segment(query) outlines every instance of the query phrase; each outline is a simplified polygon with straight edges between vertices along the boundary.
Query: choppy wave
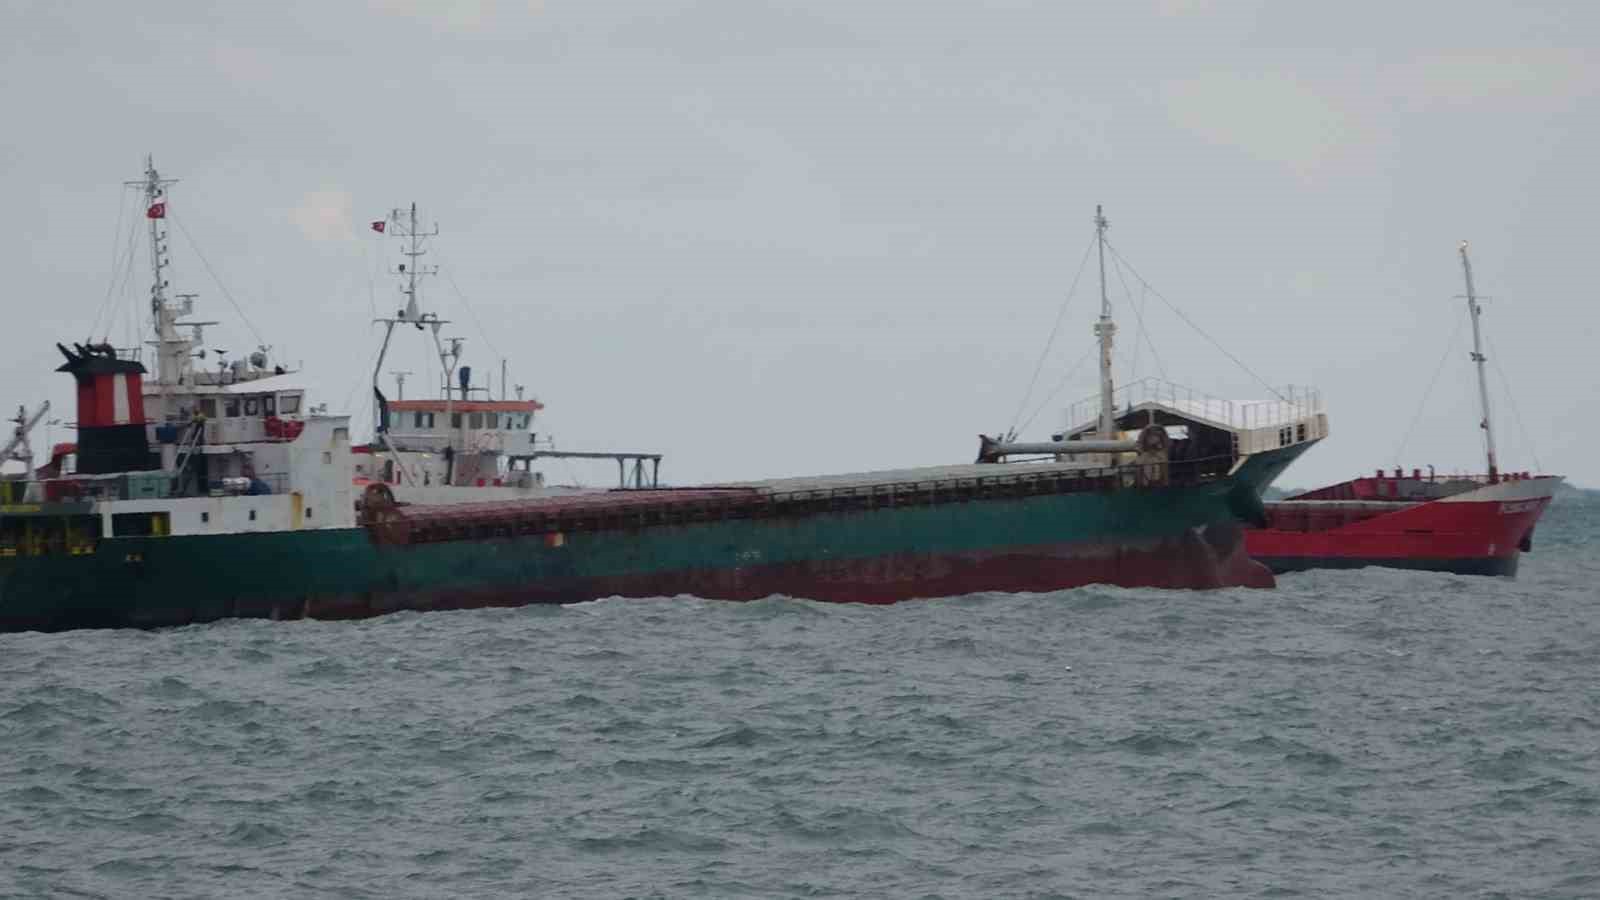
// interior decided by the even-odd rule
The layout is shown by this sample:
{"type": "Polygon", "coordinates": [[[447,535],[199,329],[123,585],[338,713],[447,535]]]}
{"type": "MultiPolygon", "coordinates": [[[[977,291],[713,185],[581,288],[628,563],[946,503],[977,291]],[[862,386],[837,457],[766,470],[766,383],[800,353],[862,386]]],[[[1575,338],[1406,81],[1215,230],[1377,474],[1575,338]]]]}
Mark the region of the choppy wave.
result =
{"type": "Polygon", "coordinates": [[[1378,570],[1289,575],[1279,591],[1161,592],[1101,588],[1024,596],[983,595],[881,607],[832,606],[777,597],[739,606],[688,598],[601,601],[560,608],[397,615],[358,623],[238,622],[164,631],[0,636],[0,896],[700,896],[1593,895],[1600,887],[1600,728],[1597,503],[1563,499],[1551,512],[1517,582],[1378,570]]]}

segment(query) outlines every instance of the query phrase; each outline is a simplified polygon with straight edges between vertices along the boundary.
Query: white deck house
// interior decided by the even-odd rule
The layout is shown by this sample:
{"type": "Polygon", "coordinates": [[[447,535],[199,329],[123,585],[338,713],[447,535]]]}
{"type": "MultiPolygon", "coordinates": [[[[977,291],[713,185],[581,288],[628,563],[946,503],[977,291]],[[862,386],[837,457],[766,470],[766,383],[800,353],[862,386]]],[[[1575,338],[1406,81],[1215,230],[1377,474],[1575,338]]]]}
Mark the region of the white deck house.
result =
{"type": "Polygon", "coordinates": [[[439,399],[389,401],[388,439],[394,448],[392,453],[373,447],[357,449],[355,471],[357,482],[378,481],[405,488],[408,494],[420,489],[444,487],[534,489],[542,486],[542,478],[526,467],[516,468],[512,458],[532,451],[536,435],[533,430],[536,414],[544,406],[537,400],[467,400],[439,399]]]}

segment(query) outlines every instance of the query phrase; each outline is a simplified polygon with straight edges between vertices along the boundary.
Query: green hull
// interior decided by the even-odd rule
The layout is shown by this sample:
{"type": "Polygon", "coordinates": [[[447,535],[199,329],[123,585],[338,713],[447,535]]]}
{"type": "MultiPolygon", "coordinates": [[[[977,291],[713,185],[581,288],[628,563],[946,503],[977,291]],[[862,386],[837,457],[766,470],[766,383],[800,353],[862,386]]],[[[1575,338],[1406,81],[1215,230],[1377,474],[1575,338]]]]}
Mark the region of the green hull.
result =
{"type": "Polygon", "coordinates": [[[777,594],[827,600],[882,602],[992,590],[1043,591],[1094,583],[1175,587],[1268,586],[1272,576],[1244,556],[1237,525],[1259,510],[1259,492],[1308,446],[1300,445],[1251,458],[1227,479],[1198,485],[976,500],[776,518],[700,522],[415,544],[387,544],[363,528],[216,535],[102,539],[90,555],[0,558],[0,630],[169,626],[234,617],[357,618],[406,609],[425,610],[588,600],[598,597],[691,594],[710,598],[747,599],[777,594]]]}

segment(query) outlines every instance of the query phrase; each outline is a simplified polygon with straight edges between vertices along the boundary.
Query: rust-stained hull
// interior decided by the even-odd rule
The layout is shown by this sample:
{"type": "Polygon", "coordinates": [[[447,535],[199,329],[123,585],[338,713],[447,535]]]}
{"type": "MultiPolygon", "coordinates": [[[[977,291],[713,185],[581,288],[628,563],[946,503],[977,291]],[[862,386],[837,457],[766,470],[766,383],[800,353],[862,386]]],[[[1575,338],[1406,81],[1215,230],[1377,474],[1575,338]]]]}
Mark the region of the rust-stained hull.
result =
{"type": "Polygon", "coordinates": [[[756,491],[628,492],[463,510],[392,509],[381,515],[369,510],[369,527],[238,534],[105,539],[89,555],[0,558],[0,630],[171,626],[229,618],[360,618],[404,610],[436,610],[586,601],[600,598],[692,595],[709,599],[748,600],[775,595],[829,601],[881,603],[984,592],[1042,592],[1093,584],[1170,588],[1271,587],[1272,574],[1247,556],[1238,520],[1259,502],[1256,492],[1304,448],[1291,448],[1281,456],[1252,459],[1234,475],[1184,484],[1139,487],[1095,475],[1013,478],[1010,467],[994,467],[1001,479],[921,484],[907,490],[808,492],[782,497],[756,491]]]}
{"type": "MultiPolygon", "coordinates": [[[[610,597],[692,596],[738,601],[783,596],[828,601],[876,604],[986,592],[1043,592],[1092,584],[1191,589],[1273,586],[1273,577],[1266,567],[1248,557],[1238,527],[1225,523],[1151,541],[1080,542],[939,554],[904,553],[842,561],[806,560],[723,569],[703,568],[617,574],[481,581],[442,578],[407,584],[400,574],[420,568],[455,568],[460,563],[438,547],[377,547],[364,535],[311,534],[320,540],[297,550],[257,540],[244,557],[274,569],[296,555],[307,565],[344,567],[343,581],[359,566],[371,574],[364,583],[319,590],[297,587],[285,592],[248,584],[218,584],[203,592],[156,590],[178,564],[145,543],[144,559],[115,573],[136,582],[142,588],[124,595],[99,594],[93,585],[55,578],[66,590],[48,604],[29,608],[9,602],[0,618],[0,631],[57,630],[86,627],[165,627],[234,618],[299,619],[359,619],[407,610],[425,611],[574,603],[610,597]]],[[[485,559],[518,554],[525,539],[504,538],[474,543],[469,558],[485,559]]],[[[19,598],[20,579],[8,581],[8,599],[19,598]]],[[[158,549],[179,549],[182,538],[158,549]]]]}
{"type": "Polygon", "coordinates": [[[684,595],[742,602],[781,595],[831,602],[879,604],[987,592],[1012,593],[1043,592],[1092,584],[1187,589],[1238,587],[1269,588],[1275,583],[1269,570],[1246,554],[1238,527],[1223,525],[1143,544],[1069,544],[942,555],[912,553],[843,562],[804,561],[726,569],[698,569],[473,587],[423,588],[368,597],[323,597],[303,612],[317,618],[359,618],[406,609],[429,610],[572,603],[612,597],[641,598],[684,595]]]}

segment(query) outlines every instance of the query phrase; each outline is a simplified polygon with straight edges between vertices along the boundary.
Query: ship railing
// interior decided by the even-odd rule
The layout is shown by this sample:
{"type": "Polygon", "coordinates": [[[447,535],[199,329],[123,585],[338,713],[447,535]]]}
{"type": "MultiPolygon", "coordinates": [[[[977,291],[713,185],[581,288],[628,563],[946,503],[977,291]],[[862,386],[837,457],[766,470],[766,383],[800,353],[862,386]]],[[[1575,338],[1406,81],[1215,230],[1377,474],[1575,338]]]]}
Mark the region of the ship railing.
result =
{"type": "MultiPolygon", "coordinates": [[[[1113,392],[1113,403],[1118,415],[1146,404],[1163,406],[1179,414],[1239,431],[1284,426],[1303,421],[1324,412],[1322,396],[1315,388],[1293,385],[1274,390],[1275,399],[1259,401],[1240,401],[1218,398],[1163,379],[1145,378],[1125,384],[1113,392]]],[[[1098,423],[1101,403],[1099,394],[1075,402],[1066,409],[1065,432],[1069,434],[1098,423]]]]}
{"type": "Polygon", "coordinates": [[[1366,476],[1365,479],[1388,481],[1416,481],[1432,483],[1470,483],[1480,485],[1487,485],[1510,481],[1518,481],[1549,477],[1529,471],[1514,471],[1500,472],[1494,476],[1484,473],[1447,473],[1413,468],[1409,470],[1380,470],[1366,476]]]}
{"type": "Polygon", "coordinates": [[[276,495],[289,493],[290,484],[290,473],[266,473],[251,476],[235,478],[213,479],[206,484],[205,494],[211,496],[229,496],[249,494],[263,495],[270,494],[276,495]]]}
{"type": "Polygon", "coordinates": [[[193,478],[183,477],[174,488],[174,473],[168,469],[135,472],[83,475],[32,481],[8,481],[0,485],[0,504],[75,503],[165,499],[184,497],[236,495],[250,493],[252,488],[256,494],[284,494],[290,490],[290,473],[271,473],[256,475],[249,479],[215,479],[202,487],[195,484],[193,478]]]}
{"type": "Polygon", "coordinates": [[[112,474],[82,475],[44,479],[26,483],[23,503],[74,503],[98,501],[113,501],[129,499],[128,473],[116,473],[112,474]]]}
{"type": "MultiPolygon", "coordinates": [[[[1022,464],[995,465],[996,474],[766,493],[756,489],[730,490],[718,497],[694,496],[679,500],[650,493],[634,499],[560,506],[541,501],[515,501],[476,508],[399,509],[395,514],[376,509],[363,517],[376,539],[386,543],[409,544],[635,528],[716,520],[795,517],[832,512],[845,513],[895,507],[927,506],[1007,498],[1113,491],[1151,482],[1150,465],[1064,469],[1022,464]]],[[[1158,467],[1157,485],[1191,486],[1225,478],[1232,460],[1229,456],[1167,462],[1158,467]]]]}

